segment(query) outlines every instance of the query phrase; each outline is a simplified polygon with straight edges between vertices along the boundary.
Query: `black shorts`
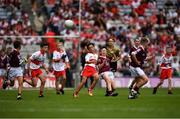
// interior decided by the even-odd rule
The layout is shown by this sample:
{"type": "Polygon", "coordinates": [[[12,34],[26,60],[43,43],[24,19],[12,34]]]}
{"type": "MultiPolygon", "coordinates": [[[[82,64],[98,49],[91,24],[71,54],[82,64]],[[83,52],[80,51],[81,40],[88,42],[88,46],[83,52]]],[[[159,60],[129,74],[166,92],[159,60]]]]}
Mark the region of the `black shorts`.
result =
{"type": "Polygon", "coordinates": [[[117,62],[110,62],[110,65],[111,71],[116,72],[117,70],[117,62]]]}

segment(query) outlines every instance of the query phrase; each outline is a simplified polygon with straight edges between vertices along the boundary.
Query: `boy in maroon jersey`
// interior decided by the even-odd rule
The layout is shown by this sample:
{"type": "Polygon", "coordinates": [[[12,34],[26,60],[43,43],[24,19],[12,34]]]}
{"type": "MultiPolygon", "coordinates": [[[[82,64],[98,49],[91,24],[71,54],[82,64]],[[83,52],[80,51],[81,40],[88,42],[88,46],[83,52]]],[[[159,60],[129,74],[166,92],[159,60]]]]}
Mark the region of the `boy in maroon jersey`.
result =
{"type": "Polygon", "coordinates": [[[107,51],[105,47],[102,47],[100,50],[100,55],[98,59],[98,64],[97,62],[98,66],[100,75],[101,78],[105,80],[107,89],[105,96],[116,96],[119,94],[117,93],[113,93],[115,90],[115,88],[114,76],[113,72],[111,70],[110,63],[110,59],[109,59],[106,57],[107,53],[107,51]]]}
{"type": "MultiPolygon", "coordinates": [[[[137,50],[140,45],[141,38],[140,40],[140,38],[136,38],[134,42],[132,41],[131,45],[130,54],[134,51],[137,50]]],[[[130,91],[132,89],[136,82],[138,82],[138,79],[140,78],[136,77],[135,78],[131,83],[129,87],[130,91]]],[[[131,63],[131,58],[130,61],[131,63]]],[[[138,93],[139,93],[139,92],[138,91],[138,93]]]]}
{"type": "Polygon", "coordinates": [[[6,82],[5,83],[6,86],[10,85],[13,86],[14,84],[14,80],[17,79],[18,81],[19,86],[18,87],[18,93],[17,100],[21,100],[22,99],[21,94],[22,96],[23,80],[23,71],[21,67],[22,59],[21,54],[20,56],[21,43],[20,41],[16,41],[13,43],[14,49],[8,56],[9,57],[8,60],[10,67],[9,71],[8,72],[8,79],[10,79],[6,82]]]}
{"type": "Polygon", "coordinates": [[[147,53],[146,48],[147,50],[148,45],[150,42],[148,38],[145,37],[141,39],[141,46],[139,46],[139,48],[135,51],[134,51],[130,54],[131,58],[130,69],[132,76],[136,77],[134,78],[138,77],[139,79],[139,80],[135,85],[130,92],[129,97],[127,98],[132,99],[133,99],[137,98],[137,94],[140,88],[147,83],[149,79],[148,78],[147,76],[142,69],[142,66],[147,57],[147,53]]]}

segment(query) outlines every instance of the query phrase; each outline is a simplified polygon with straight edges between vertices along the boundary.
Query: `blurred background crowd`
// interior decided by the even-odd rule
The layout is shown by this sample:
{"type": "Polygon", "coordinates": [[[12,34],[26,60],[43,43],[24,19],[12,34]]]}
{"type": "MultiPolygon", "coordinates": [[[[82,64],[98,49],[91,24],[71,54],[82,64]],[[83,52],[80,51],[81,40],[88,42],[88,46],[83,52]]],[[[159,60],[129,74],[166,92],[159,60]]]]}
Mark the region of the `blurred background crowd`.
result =
{"type": "MultiPolygon", "coordinates": [[[[180,0],[81,0],[81,25],[79,22],[79,0],[0,0],[0,36],[20,36],[24,35],[29,37],[20,38],[25,48],[22,51],[24,55],[31,54],[34,50],[38,49],[38,44],[43,40],[47,40],[50,44],[50,52],[51,54],[55,47],[55,41],[58,39],[50,38],[42,39],[38,37],[30,37],[31,36],[69,36],[80,35],[80,38],[65,38],[65,44],[69,57],[71,65],[71,71],[74,72],[77,67],[79,54],[83,51],[84,45],[87,42],[94,42],[97,48],[105,44],[109,38],[113,38],[116,46],[121,50],[122,59],[118,63],[118,70],[116,74],[118,76],[130,76],[128,69],[129,64],[128,59],[128,55],[130,48],[130,40],[133,40],[139,37],[146,36],[150,38],[151,42],[148,51],[155,56],[150,62],[147,62],[145,70],[151,77],[159,75],[159,68],[157,64],[159,57],[163,55],[164,49],[167,45],[173,47],[174,63],[173,61],[174,76],[180,76],[180,4],[180,0]],[[71,29],[66,29],[64,25],[64,20],[69,19],[74,20],[75,27],[71,29]],[[79,34],[79,24],[82,30],[79,34]],[[81,51],[77,50],[80,44],[81,51]]],[[[11,45],[16,38],[14,37],[4,38],[0,37],[0,42],[1,46],[6,46],[11,45]]]]}

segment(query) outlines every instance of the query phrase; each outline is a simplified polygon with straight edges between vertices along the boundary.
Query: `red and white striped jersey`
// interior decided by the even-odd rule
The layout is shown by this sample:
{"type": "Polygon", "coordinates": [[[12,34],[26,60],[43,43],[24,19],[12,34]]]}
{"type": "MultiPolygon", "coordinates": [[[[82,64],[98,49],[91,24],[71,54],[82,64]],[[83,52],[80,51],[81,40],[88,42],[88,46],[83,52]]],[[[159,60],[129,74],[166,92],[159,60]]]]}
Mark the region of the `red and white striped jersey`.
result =
{"type": "MultiPolygon", "coordinates": [[[[98,58],[98,55],[96,54],[91,53],[87,53],[85,57],[85,61],[88,62],[89,61],[96,60],[97,62],[98,58]]],[[[95,68],[96,66],[96,65],[92,63],[93,64],[87,64],[86,62],[85,66],[90,66],[95,68]]]]}
{"type": "Polygon", "coordinates": [[[46,57],[44,52],[43,54],[41,51],[36,51],[38,52],[33,53],[30,58],[31,59],[30,66],[31,69],[39,69],[42,65],[44,62],[46,57]]]}
{"type": "Polygon", "coordinates": [[[168,69],[172,68],[173,58],[173,56],[171,55],[163,55],[161,58],[159,63],[162,69],[168,69]]]}

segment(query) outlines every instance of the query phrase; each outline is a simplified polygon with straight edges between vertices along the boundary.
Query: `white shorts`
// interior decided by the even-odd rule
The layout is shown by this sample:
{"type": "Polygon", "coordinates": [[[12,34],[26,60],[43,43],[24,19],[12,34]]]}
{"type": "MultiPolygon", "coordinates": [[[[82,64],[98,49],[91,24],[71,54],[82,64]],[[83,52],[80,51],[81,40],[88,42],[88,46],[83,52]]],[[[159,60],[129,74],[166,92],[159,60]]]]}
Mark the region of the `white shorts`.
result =
{"type": "Polygon", "coordinates": [[[114,80],[114,75],[112,71],[105,71],[107,72],[102,72],[100,75],[100,79],[104,79],[104,75],[108,75],[111,80],[114,80]]]}
{"type": "Polygon", "coordinates": [[[6,70],[4,69],[0,69],[0,76],[5,76],[6,74],[6,70]]]}
{"type": "Polygon", "coordinates": [[[14,78],[21,76],[23,76],[23,71],[21,67],[16,67],[18,68],[11,67],[9,70],[8,75],[8,79],[13,80],[14,80],[14,78]]]}
{"type": "Polygon", "coordinates": [[[139,67],[134,67],[130,66],[130,68],[131,76],[136,77],[145,75],[144,71],[139,67]]]}

